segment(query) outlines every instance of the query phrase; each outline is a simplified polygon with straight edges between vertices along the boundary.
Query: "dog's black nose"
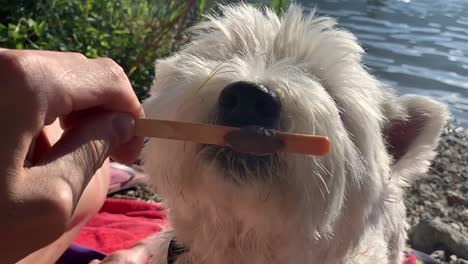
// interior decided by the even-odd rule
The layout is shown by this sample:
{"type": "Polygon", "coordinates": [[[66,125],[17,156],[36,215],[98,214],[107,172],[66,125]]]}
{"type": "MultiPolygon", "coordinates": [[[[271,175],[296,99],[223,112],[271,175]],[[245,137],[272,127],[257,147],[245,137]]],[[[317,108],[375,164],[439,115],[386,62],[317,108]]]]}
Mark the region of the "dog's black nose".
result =
{"type": "Polygon", "coordinates": [[[238,127],[255,126],[259,126],[267,128],[276,128],[279,120],[281,104],[277,95],[266,87],[264,86],[249,82],[239,81],[226,86],[221,93],[219,97],[219,117],[221,125],[238,127]]]}

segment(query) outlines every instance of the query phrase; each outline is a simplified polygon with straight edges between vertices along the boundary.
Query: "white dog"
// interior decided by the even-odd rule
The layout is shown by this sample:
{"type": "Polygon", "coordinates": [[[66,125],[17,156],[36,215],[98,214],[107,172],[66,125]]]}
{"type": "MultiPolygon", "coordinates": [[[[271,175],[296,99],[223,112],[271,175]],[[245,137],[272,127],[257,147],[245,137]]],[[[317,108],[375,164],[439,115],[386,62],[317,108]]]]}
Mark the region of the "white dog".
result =
{"type": "MultiPolygon", "coordinates": [[[[208,21],[194,26],[192,41],[174,55],[157,62],[155,80],[150,97],[144,104],[148,118],[237,126],[257,126],[284,131],[328,136],[332,143],[332,151],[324,157],[290,154],[256,156],[238,153],[228,148],[202,145],[186,142],[158,139],[149,139],[144,152],[145,169],[151,176],[156,191],[163,199],[168,211],[171,230],[161,235],[167,248],[183,249],[169,263],[228,263],[306,263],[329,264],[344,263],[401,264],[406,237],[405,207],[403,203],[404,188],[416,175],[424,173],[430,164],[438,138],[448,118],[448,112],[445,106],[428,98],[419,96],[398,96],[371,75],[361,63],[363,51],[352,34],[336,27],[333,18],[306,15],[301,7],[292,4],[281,18],[271,11],[241,4],[222,7],[222,15],[210,15],[208,21]]],[[[162,255],[162,263],[167,263],[167,250],[157,249],[162,255]]]]}

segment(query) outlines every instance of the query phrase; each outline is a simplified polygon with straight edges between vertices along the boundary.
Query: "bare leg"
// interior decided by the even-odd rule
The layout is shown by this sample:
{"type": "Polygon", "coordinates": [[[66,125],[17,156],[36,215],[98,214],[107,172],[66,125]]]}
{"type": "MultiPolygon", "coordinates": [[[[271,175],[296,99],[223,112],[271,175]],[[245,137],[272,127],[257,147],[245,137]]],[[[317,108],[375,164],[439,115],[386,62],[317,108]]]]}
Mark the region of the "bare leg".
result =
{"type": "MultiPolygon", "coordinates": [[[[106,197],[109,183],[109,176],[110,170],[109,165],[109,161],[106,161],[99,171],[98,170],[86,188],[79,202],[70,224],[66,232],[54,242],[47,246],[31,254],[19,262],[20,264],[39,263],[55,263],[58,259],[66,250],[76,237],[80,230],[87,222],[91,218],[99,211],[106,197]]],[[[59,122],[55,122],[55,123],[45,128],[45,134],[50,143],[53,144],[58,141],[63,131],[60,127],[59,122]]]]}

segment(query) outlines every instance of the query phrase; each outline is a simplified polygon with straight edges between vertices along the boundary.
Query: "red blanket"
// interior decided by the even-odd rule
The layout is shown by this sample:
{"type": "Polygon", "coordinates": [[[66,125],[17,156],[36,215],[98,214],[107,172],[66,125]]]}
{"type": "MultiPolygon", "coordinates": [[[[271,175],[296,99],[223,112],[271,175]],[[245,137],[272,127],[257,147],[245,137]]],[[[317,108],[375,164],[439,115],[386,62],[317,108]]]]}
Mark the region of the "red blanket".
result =
{"type": "Polygon", "coordinates": [[[134,244],[142,239],[159,231],[167,225],[166,216],[164,211],[159,204],[153,204],[145,202],[132,200],[107,199],[99,213],[89,221],[85,227],[81,231],[75,241],[76,244],[91,248],[104,253],[110,253],[117,250],[130,248],[134,244]]]}

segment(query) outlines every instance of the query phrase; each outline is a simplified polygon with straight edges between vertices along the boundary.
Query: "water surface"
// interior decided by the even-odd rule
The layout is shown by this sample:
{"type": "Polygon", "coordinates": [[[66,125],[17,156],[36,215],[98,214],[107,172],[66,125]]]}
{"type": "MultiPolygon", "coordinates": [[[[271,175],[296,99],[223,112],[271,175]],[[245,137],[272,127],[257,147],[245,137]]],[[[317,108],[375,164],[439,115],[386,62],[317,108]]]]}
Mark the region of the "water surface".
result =
{"type": "Polygon", "coordinates": [[[332,16],[338,19],[339,25],[353,32],[367,51],[365,62],[380,79],[394,87],[400,93],[407,93],[427,95],[449,104],[451,112],[457,124],[468,129],[468,0],[368,0],[301,0],[302,4],[309,7],[317,7],[320,14],[332,16]]]}

